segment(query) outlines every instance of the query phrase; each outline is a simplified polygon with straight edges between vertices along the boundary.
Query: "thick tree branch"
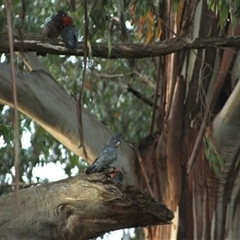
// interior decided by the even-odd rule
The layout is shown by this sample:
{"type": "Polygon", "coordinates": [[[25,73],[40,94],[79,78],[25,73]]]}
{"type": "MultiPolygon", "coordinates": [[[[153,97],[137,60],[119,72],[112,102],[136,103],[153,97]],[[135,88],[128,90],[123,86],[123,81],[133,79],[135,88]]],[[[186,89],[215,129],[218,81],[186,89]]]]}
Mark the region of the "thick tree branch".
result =
{"type": "MultiPolygon", "coordinates": [[[[108,44],[92,43],[92,56],[96,57],[107,58],[144,58],[164,55],[185,50],[186,49],[200,49],[222,47],[240,47],[240,36],[236,36],[234,37],[227,37],[205,38],[195,38],[179,37],[156,43],[145,46],[139,43],[133,44],[113,44],[111,49],[111,53],[109,54],[108,44]]],[[[70,50],[64,47],[64,42],[57,40],[41,40],[38,38],[28,38],[26,37],[23,41],[15,37],[14,44],[14,51],[32,51],[42,53],[46,53],[58,55],[69,55],[84,56],[84,42],[79,42],[78,48],[74,50],[70,50]]],[[[9,53],[9,43],[8,38],[4,35],[0,35],[0,53],[9,53]]]]}
{"type": "MultiPolygon", "coordinates": [[[[84,158],[82,148],[78,148],[79,144],[78,125],[76,111],[76,102],[74,98],[70,96],[64,88],[46,72],[41,69],[41,64],[39,65],[40,70],[36,70],[37,66],[35,62],[35,70],[30,72],[23,72],[16,69],[18,96],[18,110],[22,112],[34,120],[64,145],[76,154],[84,158]]],[[[99,121],[85,109],[83,109],[83,119],[84,143],[89,158],[88,161],[93,162],[98,155],[111,134],[107,127],[99,121]]],[[[118,158],[116,162],[116,166],[124,171],[124,180],[132,185],[135,181],[132,176],[134,176],[129,164],[134,161],[135,155],[132,149],[126,144],[122,142],[118,149],[118,158]]],[[[5,64],[0,64],[0,103],[13,106],[13,102],[11,88],[11,71],[9,66],[5,64]]]]}
{"type": "Polygon", "coordinates": [[[164,205],[158,202],[147,193],[133,186],[118,184],[116,185],[103,174],[95,174],[89,175],[81,174],[81,175],[49,184],[37,186],[21,190],[15,195],[11,194],[0,197],[0,225],[1,239],[26,239],[63,240],[67,239],[72,240],[84,240],[96,237],[108,231],[129,227],[133,227],[160,224],[169,224],[173,217],[173,212],[164,205]]]}

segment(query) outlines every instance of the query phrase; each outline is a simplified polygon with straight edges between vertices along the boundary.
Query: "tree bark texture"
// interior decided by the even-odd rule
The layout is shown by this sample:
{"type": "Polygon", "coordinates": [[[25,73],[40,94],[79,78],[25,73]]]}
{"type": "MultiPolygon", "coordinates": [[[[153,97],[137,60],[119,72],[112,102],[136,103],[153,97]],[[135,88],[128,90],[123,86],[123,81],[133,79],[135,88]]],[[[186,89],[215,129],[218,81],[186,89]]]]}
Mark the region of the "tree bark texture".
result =
{"type": "MultiPolygon", "coordinates": [[[[178,35],[180,36],[174,38],[151,44],[144,46],[144,44],[131,44],[131,43],[112,45],[111,52],[109,53],[108,44],[93,43],[91,47],[91,56],[95,57],[115,59],[118,58],[146,58],[159,56],[166,55],[171,53],[183,51],[189,49],[201,49],[223,47],[239,47],[240,43],[240,36],[229,37],[225,38],[226,37],[198,38],[190,38],[185,36],[178,35]]],[[[20,39],[15,36],[14,43],[14,51],[27,52],[37,52],[41,54],[45,54],[66,55],[84,56],[84,51],[85,47],[83,42],[78,42],[78,48],[74,50],[70,50],[65,47],[63,42],[59,40],[43,40],[39,38],[33,38],[25,37],[24,39],[20,39]]],[[[0,53],[9,53],[9,43],[5,33],[0,36],[0,53]]]]}
{"type": "Polygon", "coordinates": [[[148,194],[133,186],[127,185],[115,184],[103,174],[95,174],[89,175],[81,174],[75,177],[63,180],[53,183],[41,185],[25,189],[0,197],[0,239],[20,239],[33,240],[37,239],[48,240],[86,240],[100,235],[108,231],[125,228],[158,224],[169,224],[173,217],[173,212],[164,205],[157,201],[148,194]]]}
{"type": "MultiPolygon", "coordinates": [[[[159,108],[158,130],[156,134],[145,139],[145,144],[141,143],[140,157],[142,166],[145,170],[145,175],[139,173],[139,178],[143,178],[142,187],[149,186],[155,197],[165,202],[175,212],[175,217],[171,226],[164,227],[158,226],[149,227],[147,234],[149,239],[239,239],[240,231],[237,225],[239,218],[239,190],[240,180],[239,175],[240,163],[239,159],[240,140],[239,107],[240,101],[239,94],[240,84],[236,82],[240,79],[239,68],[239,51],[233,45],[229,48],[219,49],[209,48],[188,50],[164,57],[164,61],[160,62],[160,67],[163,73],[160,77],[161,84],[160,94],[162,98],[163,108],[159,108]],[[224,167],[219,168],[221,173],[217,174],[213,171],[212,162],[205,157],[205,151],[211,151],[203,146],[203,140],[209,132],[213,143],[224,160],[224,167]],[[207,130],[201,138],[200,146],[196,155],[195,163],[189,174],[187,174],[187,164],[194,148],[194,145],[207,110],[210,110],[210,116],[206,122],[207,130]],[[228,101],[224,100],[221,95],[226,89],[226,85],[230,86],[228,101]]],[[[210,11],[204,1],[200,1],[195,13],[192,33],[196,40],[206,36],[210,38],[219,35],[218,19],[214,13],[210,11]]],[[[239,25],[233,30],[230,25],[227,34],[238,33],[239,25]]],[[[174,25],[169,27],[174,30],[174,25]]]]}

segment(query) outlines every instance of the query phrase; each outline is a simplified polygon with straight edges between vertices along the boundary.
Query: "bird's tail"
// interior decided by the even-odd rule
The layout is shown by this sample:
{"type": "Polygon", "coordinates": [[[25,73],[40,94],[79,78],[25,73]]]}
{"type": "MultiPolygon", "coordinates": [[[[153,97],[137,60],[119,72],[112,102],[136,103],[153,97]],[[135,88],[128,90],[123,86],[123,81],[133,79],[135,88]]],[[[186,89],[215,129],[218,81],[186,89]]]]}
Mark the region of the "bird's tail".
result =
{"type": "Polygon", "coordinates": [[[97,172],[97,169],[95,165],[93,165],[87,168],[85,173],[87,174],[91,174],[92,173],[97,172]]]}

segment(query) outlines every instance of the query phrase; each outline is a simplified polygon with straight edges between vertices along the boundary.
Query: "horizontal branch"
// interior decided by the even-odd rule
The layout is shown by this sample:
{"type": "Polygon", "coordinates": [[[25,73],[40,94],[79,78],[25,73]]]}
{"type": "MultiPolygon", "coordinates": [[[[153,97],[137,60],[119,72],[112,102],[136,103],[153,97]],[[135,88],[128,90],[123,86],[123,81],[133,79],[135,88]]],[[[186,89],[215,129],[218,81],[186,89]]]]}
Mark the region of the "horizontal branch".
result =
{"type": "Polygon", "coordinates": [[[130,227],[143,226],[161,224],[169,224],[174,216],[172,211],[168,209],[165,205],[157,201],[147,193],[142,191],[138,188],[129,185],[115,184],[103,174],[96,174],[88,175],[82,174],[72,178],[70,178],[53,183],[36,186],[18,191],[16,194],[11,194],[0,197],[0,225],[1,239],[35,239],[58,240],[73,239],[84,240],[96,237],[108,231],[130,227]]]}
{"type": "MultiPolygon", "coordinates": [[[[236,36],[234,37],[227,37],[205,38],[192,38],[180,37],[174,38],[164,41],[144,46],[144,44],[139,43],[117,44],[113,44],[109,54],[109,49],[107,44],[99,43],[91,43],[91,56],[95,57],[106,58],[144,58],[164,55],[189,49],[200,49],[220,47],[240,47],[240,36],[236,36]]],[[[78,48],[74,50],[70,50],[65,47],[63,42],[59,40],[42,39],[36,38],[27,38],[27,37],[22,40],[15,38],[14,43],[14,51],[32,51],[44,54],[48,53],[58,55],[67,55],[84,56],[84,51],[85,47],[83,42],[79,42],[78,48]]],[[[9,53],[9,42],[6,36],[2,35],[0,38],[0,53],[9,53]]]]}

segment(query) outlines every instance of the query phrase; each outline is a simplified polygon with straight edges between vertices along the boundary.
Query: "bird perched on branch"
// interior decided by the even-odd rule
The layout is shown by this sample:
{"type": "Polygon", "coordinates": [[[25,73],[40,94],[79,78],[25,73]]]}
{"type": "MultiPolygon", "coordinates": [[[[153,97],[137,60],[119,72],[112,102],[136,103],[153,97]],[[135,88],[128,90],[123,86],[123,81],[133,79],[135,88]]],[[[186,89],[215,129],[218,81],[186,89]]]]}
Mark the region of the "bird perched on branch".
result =
{"type": "Polygon", "coordinates": [[[59,10],[57,14],[53,17],[52,17],[50,21],[47,22],[44,28],[42,33],[42,37],[49,38],[53,39],[58,37],[62,28],[63,20],[63,16],[64,18],[67,14],[64,11],[60,10],[59,10]]]}
{"type": "Polygon", "coordinates": [[[75,49],[77,47],[78,41],[78,31],[76,27],[73,22],[73,19],[69,16],[64,16],[62,20],[62,28],[60,34],[63,40],[66,44],[66,47],[70,49],[75,49]]]}
{"type": "Polygon", "coordinates": [[[120,142],[121,134],[116,134],[109,138],[109,139],[106,145],[102,150],[99,156],[93,163],[91,166],[87,168],[86,173],[87,174],[95,173],[98,172],[102,172],[112,164],[117,158],[117,147],[119,146],[120,142]]]}

